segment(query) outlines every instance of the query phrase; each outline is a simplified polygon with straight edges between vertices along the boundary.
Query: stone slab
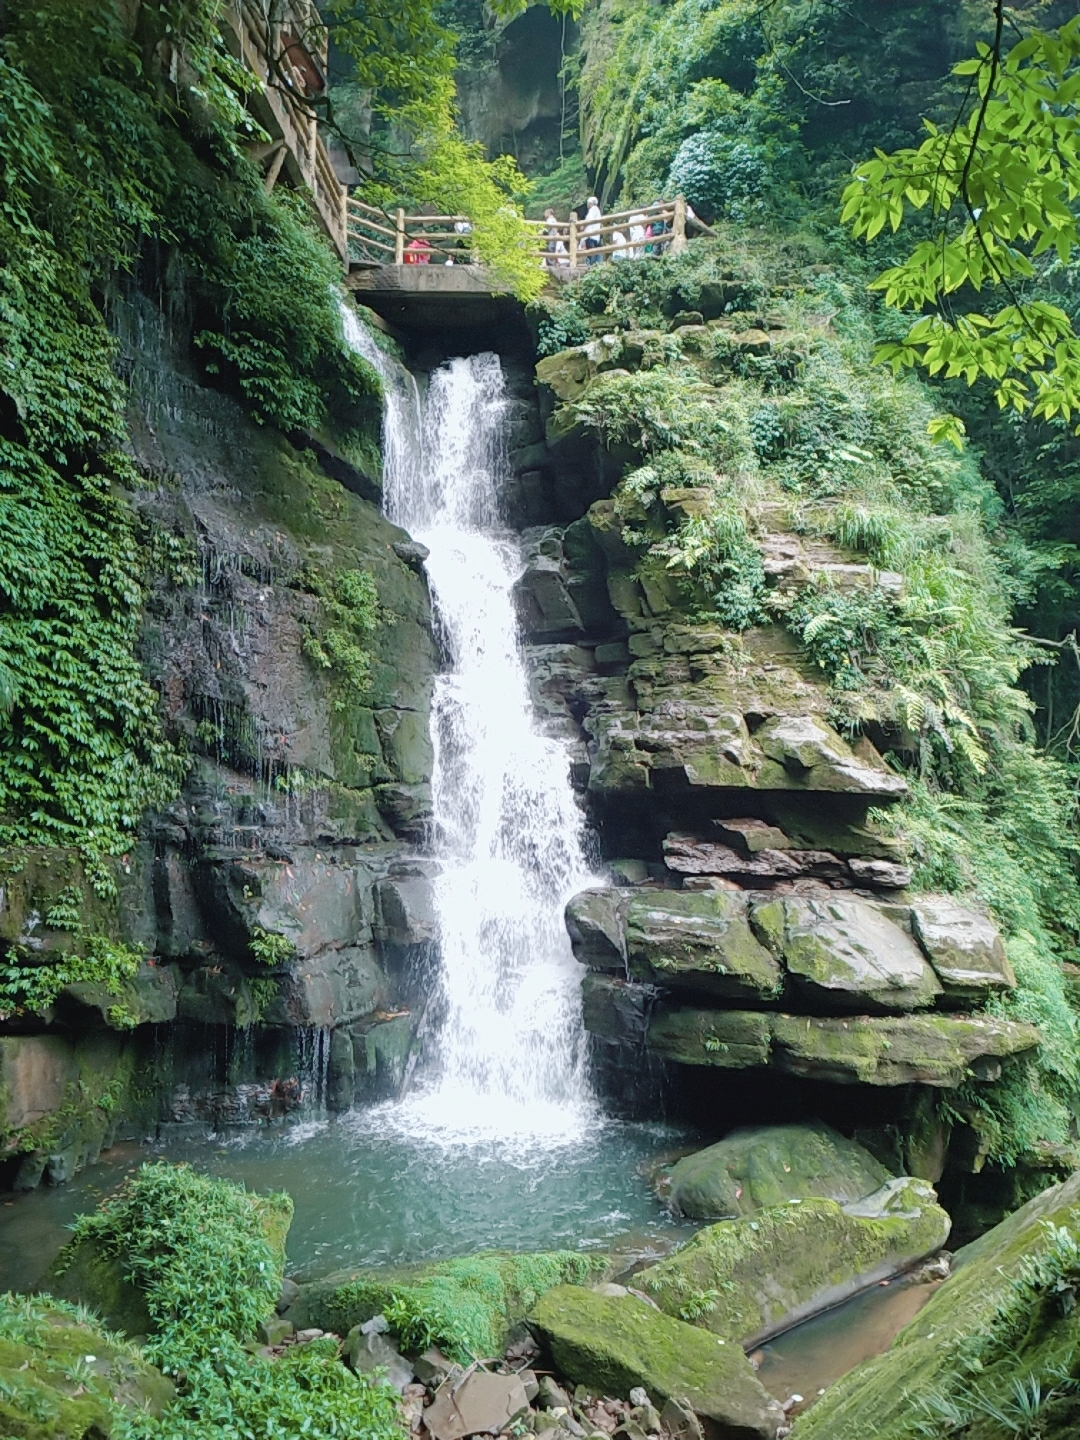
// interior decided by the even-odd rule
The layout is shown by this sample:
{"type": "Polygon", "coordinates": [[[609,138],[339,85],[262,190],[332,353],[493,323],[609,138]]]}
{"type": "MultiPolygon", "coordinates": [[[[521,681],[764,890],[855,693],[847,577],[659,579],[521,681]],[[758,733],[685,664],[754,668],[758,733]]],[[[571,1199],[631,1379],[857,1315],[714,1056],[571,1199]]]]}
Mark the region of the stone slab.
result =
{"type": "Polygon", "coordinates": [[[626,911],[626,951],[630,977],[726,998],[767,998],[779,994],[783,974],[775,958],[755,936],[749,925],[747,896],[737,892],[641,890],[631,892],[626,911]]]}
{"type": "Polygon", "coordinates": [[[783,958],[787,971],[809,1002],[839,1010],[907,1011],[931,1006],[943,988],[918,946],[906,932],[867,900],[837,895],[819,897],[786,896],[753,905],[750,918],[757,931],[783,958]]]}
{"type": "Polygon", "coordinates": [[[913,933],[929,958],[947,994],[977,998],[1016,987],[1016,979],[1008,960],[1000,934],[990,919],[946,896],[922,896],[911,904],[911,921],[913,933]]]}
{"type": "Polygon", "coordinates": [[[1000,1074],[1002,1058],[1031,1051],[1039,1044],[1039,1032],[1033,1025],[983,1016],[946,1015],[862,1016],[824,1018],[748,1011],[722,1011],[666,1005],[658,1006],[649,1023],[645,1044],[655,1054],[683,1064],[741,1068],[768,1066],[798,1077],[839,1083],[890,1086],[916,1083],[952,1089],[969,1079],[994,1079],[1000,1074]]]}
{"type": "Polygon", "coordinates": [[[636,1283],[669,1314],[682,1316],[725,1340],[751,1346],[907,1268],[941,1248],[949,1234],[951,1222],[928,1183],[908,1177],[889,1178],[868,1197],[843,1205],[832,1199],[813,1197],[792,1200],[705,1228],[675,1254],[637,1274],[636,1283]]]}

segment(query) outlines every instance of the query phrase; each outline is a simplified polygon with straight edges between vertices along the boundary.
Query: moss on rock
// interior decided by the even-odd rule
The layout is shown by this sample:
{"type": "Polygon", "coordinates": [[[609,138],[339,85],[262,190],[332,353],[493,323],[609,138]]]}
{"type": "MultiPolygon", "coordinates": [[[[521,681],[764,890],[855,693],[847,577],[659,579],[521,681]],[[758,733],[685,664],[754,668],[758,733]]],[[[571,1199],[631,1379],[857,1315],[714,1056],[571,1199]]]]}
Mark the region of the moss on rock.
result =
{"type": "Polygon", "coordinates": [[[99,1440],[127,1433],[124,1412],[135,1411],[157,1416],[173,1398],[173,1385],[154,1366],[141,1359],[134,1347],[94,1323],[86,1314],[60,1301],[10,1294],[0,1294],[0,1433],[8,1440],[99,1440]]]}
{"type": "Polygon", "coordinates": [[[842,1206],[833,1200],[813,1198],[770,1207],[706,1228],[677,1253],[640,1273],[637,1281],[667,1313],[702,1326],[725,1339],[752,1344],[901,1270],[941,1247],[949,1235],[950,1222],[929,1184],[905,1177],[888,1182],[867,1199],[842,1206]]]}
{"type": "Polygon", "coordinates": [[[889,1180],[889,1172],[862,1146],[824,1125],[801,1124],[738,1130],[716,1144],[679,1160],[671,1171],[671,1202],[684,1214],[699,1219],[735,1218],[761,1208],[812,1196],[844,1203],[863,1198],[889,1180]]]}
{"type": "Polygon", "coordinates": [[[966,1440],[1003,1440],[1015,1434],[1038,1435],[1043,1440],[1071,1440],[1080,1426],[1079,1386],[1080,1314],[1071,1305],[1080,1276],[1080,1174],[1047,1190],[956,1255],[953,1275],[896,1337],[890,1349],[840,1378],[795,1426],[792,1440],[885,1440],[921,1440],[928,1435],[964,1436],[966,1440]],[[1020,1402],[1025,1394],[1034,1404],[1027,1428],[1020,1402]]]}
{"type": "Polygon", "coordinates": [[[434,1343],[464,1363],[502,1353],[510,1327],[523,1318],[549,1288],[567,1283],[578,1284],[603,1273],[608,1263],[605,1256],[564,1251],[529,1254],[486,1252],[423,1265],[342,1271],[303,1287],[288,1316],[298,1327],[317,1326],[342,1334],[378,1314],[385,1313],[405,1350],[421,1351],[434,1343]]]}
{"type": "Polygon", "coordinates": [[[557,1368],[572,1381],[603,1395],[627,1397],[633,1388],[643,1385],[654,1403],[673,1398],[685,1401],[710,1422],[710,1433],[728,1440],[771,1440],[784,1418],[778,1403],[764,1390],[740,1347],[662,1313],[633,1296],[608,1297],[580,1287],[562,1286],[550,1290],[533,1310],[529,1322],[547,1341],[557,1368]]]}

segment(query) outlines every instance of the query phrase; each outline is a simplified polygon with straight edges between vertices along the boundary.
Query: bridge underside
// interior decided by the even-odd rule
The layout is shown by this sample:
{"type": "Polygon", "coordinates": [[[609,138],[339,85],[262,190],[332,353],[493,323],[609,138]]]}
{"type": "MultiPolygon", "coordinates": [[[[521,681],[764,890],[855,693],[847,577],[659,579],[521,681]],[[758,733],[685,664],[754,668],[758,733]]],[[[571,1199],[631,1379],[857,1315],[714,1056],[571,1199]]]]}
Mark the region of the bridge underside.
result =
{"type": "Polygon", "coordinates": [[[352,269],[345,282],[360,303],[372,309],[396,329],[408,332],[439,330],[486,329],[505,325],[516,330],[524,324],[523,306],[514,296],[492,290],[489,273],[480,266],[430,264],[426,265],[392,265],[352,269]]]}

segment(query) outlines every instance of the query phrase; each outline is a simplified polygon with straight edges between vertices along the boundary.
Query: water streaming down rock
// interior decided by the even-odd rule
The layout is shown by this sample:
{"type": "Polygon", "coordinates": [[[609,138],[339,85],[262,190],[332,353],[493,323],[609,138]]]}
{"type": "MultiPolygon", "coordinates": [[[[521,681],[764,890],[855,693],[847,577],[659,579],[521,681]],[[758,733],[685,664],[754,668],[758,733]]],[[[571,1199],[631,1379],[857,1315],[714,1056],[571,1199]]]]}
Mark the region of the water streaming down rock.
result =
{"type": "Polygon", "coordinates": [[[427,570],[449,667],[437,679],[433,704],[435,848],[442,867],[435,887],[442,964],[443,1018],[417,1089],[398,1109],[398,1121],[449,1135],[545,1137],[557,1142],[579,1135],[595,1115],[586,1076],[578,967],[572,958],[561,914],[568,896],[590,881],[581,814],[571,789],[568,756],[561,744],[540,734],[534,721],[511,593],[522,566],[517,539],[499,523],[498,488],[506,472],[504,379],[497,355],[483,354],[450,361],[432,374],[423,404],[412,378],[387,361],[351,314],[346,322],[351,342],[378,366],[386,384],[384,496],[387,514],[431,550],[427,570]]]}

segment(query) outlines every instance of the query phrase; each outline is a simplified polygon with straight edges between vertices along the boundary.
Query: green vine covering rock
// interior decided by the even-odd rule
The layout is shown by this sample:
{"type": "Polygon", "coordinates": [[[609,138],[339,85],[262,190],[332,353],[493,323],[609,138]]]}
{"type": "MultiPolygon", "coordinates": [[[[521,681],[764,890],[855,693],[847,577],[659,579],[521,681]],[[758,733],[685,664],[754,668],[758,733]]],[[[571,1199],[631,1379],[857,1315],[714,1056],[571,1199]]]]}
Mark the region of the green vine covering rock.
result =
{"type": "Polygon", "coordinates": [[[344,343],[334,283],[338,269],[301,201],[282,192],[267,197],[258,169],[240,149],[254,128],[239,99],[251,81],[223,48],[214,0],[126,8],[82,0],[7,5],[0,57],[0,583],[6,621],[0,644],[0,841],[76,844],[93,853],[120,853],[142,813],[174,797],[185,761],[163,734],[155,694],[143,678],[135,653],[147,552],[141,547],[125,492],[140,482],[123,450],[125,390],[115,370],[118,352],[99,302],[104,281],[146,256],[177,267],[190,278],[204,322],[196,338],[209,373],[247,400],[256,419],[284,427],[316,429],[332,419],[358,451],[371,455],[379,419],[379,382],[371,368],[344,343]],[[164,45],[173,46],[186,82],[173,87],[159,68],[164,45]]]}

